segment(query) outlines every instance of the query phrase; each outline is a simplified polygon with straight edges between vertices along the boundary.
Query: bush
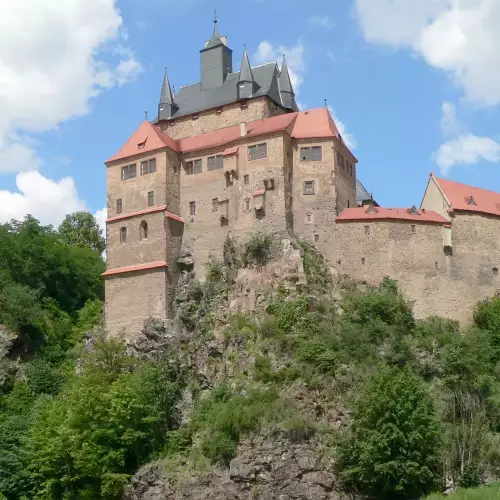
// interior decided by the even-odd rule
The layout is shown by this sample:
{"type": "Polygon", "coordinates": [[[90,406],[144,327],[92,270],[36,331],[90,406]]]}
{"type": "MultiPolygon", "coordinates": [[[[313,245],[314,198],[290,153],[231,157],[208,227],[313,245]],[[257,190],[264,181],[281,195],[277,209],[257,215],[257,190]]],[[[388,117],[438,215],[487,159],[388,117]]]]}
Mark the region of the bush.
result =
{"type": "Polygon", "coordinates": [[[344,466],[343,476],[348,486],[366,493],[385,498],[418,498],[429,491],[436,484],[440,459],[440,426],[436,418],[433,403],[419,379],[408,370],[381,366],[363,388],[355,404],[352,436],[344,445],[341,453],[344,466]]]}
{"type": "Polygon", "coordinates": [[[245,266],[253,265],[262,266],[266,264],[271,260],[272,254],[272,247],[273,241],[271,235],[259,232],[251,235],[245,245],[242,257],[245,266]]]}

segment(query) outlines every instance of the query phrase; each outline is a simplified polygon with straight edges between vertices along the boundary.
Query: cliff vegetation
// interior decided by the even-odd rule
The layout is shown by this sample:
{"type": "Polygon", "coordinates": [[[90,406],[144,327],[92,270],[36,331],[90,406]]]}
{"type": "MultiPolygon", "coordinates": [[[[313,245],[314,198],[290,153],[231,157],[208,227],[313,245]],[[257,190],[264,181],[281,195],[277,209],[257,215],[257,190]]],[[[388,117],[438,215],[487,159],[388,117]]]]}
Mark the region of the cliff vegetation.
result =
{"type": "Polygon", "coordinates": [[[132,344],[106,338],[102,323],[103,281],[102,239],[92,215],[81,213],[69,216],[59,229],[43,226],[31,217],[0,226],[0,498],[45,500],[278,499],[438,499],[446,491],[455,500],[497,499],[500,463],[500,299],[492,298],[477,304],[472,325],[462,326],[445,317],[415,321],[410,301],[398,289],[396,281],[386,278],[376,288],[333,274],[314,247],[299,240],[256,234],[240,244],[229,236],[224,243],[220,259],[212,257],[206,265],[206,279],[200,283],[190,268],[184,268],[175,299],[175,318],[167,323],[150,319],[132,344]]]}

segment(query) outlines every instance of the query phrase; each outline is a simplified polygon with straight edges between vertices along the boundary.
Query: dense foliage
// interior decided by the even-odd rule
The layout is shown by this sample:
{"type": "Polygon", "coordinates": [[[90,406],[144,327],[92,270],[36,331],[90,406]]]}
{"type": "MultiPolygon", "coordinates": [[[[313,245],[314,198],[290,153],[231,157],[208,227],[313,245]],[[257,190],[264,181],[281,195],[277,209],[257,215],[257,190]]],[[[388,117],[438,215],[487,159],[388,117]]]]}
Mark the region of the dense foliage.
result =
{"type": "Polygon", "coordinates": [[[9,330],[17,336],[10,356],[0,360],[0,497],[10,500],[119,499],[133,472],[152,459],[162,459],[172,482],[183,469],[194,475],[212,466],[226,467],[236,455],[239,442],[249,434],[263,429],[296,442],[316,438],[321,452],[331,459],[345,488],[373,498],[421,498],[431,491],[444,491],[445,484],[463,488],[454,495],[457,500],[495,498],[499,488],[465,490],[482,484],[486,476],[498,477],[500,469],[500,298],[493,298],[477,305],[473,325],[463,329],[454,321],[436,317],[416,321],[409,303],[392,280],[386,279],[377,287],[361,286],[345,278],[334,283],[316,249],[300,241],[293,244],[301,250],[308,286],[292,291],[284,283],[264,292],[259,314],[227,313],[227,303],[239,266],[261,267],[273,258],[274,244],[269,235],[253,235],[240,254],[227,242],[223,261],[212,259],[207,264],[207,282],[190,286],[177,310],[190,341],[156,361],[140,361],[129,356],[122,344],[99,336],[103,305],[102,240],[95,221],[88,213],[69,216],[57,231],[30,218],[0,226],[0,334],[9,330]],[[348,408],[349,420],[338,428],[327,415],[338,407],[348,408]],[[203,372],[213,375],[209,382],[185,360],[200,359],[207,352],[203,372]],[[308,395],[314,395],[316,416],[303,405],[308,395]],[[87,331],[93,330],[93,346],[87,350],[84,339],[87,331]],[[183,418],[188,404],[189,418],[183,418]]]}

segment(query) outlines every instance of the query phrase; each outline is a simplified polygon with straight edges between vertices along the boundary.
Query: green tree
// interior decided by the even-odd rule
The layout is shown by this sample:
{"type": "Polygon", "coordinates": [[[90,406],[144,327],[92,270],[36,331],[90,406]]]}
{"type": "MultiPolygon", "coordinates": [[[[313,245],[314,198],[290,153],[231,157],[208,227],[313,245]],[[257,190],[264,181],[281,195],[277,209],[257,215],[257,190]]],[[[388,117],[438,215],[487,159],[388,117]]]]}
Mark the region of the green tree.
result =
{"type": "Polygon", "coordinates": [[[344,466],[343,476],[347,484],[355,489],[384,498],[419,498],[422,494],[427,493],[436,482],[440,460],[440,426],[436,418],[433,403],[419,379],[406,369],[392,368],[382,365],[365,385],[355,405],[352,436],[342,449],[342,455],[344,466]]]}
{"type": "Polygon", "coordinates": [[[67,215],[59,227],[59,233],[65,242],[71,245],[88,247],[94,250],[100,254],[104,252],[106,245],[100,228],[95,218],[91,213],[84,211],[80,211],[67,215]]]}

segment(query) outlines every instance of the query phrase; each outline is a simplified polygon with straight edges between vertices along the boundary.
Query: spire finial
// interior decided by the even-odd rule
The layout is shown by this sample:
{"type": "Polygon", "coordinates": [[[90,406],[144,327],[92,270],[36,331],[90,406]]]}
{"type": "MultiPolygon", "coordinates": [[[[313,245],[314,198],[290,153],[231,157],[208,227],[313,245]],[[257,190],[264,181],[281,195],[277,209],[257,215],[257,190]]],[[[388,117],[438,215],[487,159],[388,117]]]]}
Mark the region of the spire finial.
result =
{"type": "Polygon", "coordinates": [[[324,107],[327,108],[327,98],[324,98],[324,107]]]}
{"type": "Polygon", "coordinates": [[[148,118],[148,113],[149,112],[145,111],[145,119],[147,122],[148,118]]]}
{"type": "Polygon", "coordinates": [[[214,23],[216,26],[217,22],[217,13],[215,8],[214,10],[214,23]]]}

